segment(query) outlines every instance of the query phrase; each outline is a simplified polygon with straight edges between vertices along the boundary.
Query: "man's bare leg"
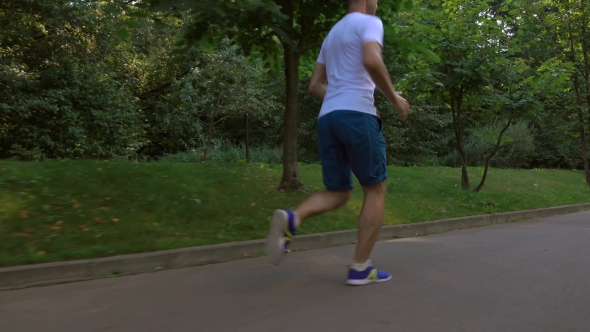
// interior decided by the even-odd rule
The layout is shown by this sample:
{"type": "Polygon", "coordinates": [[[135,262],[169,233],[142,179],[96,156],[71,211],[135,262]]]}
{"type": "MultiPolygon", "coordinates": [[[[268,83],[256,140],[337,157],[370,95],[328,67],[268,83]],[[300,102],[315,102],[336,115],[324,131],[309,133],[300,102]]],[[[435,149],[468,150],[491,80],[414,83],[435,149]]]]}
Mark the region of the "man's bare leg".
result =
{"type": "Polygon", "coordinates": [[[382,225],[384,216],[385,208],[386,182],[383,181],[371,186],[363,187],[364,194],[365,196],[358,223],[358,241],[354,259],[354,263],[361,264],[365,264],[369,259],[374,246],[379,236],[380,229],[382,225]]]}
{"type": "Polygon", "coordinates": [[[270,261],[275,264],[279,264],[283,257],[286,249],[291,241],[302,221],[310,217],[334,210],[344,205],[351,198],[351,189],[344,191],[326,191],[313,194],[298,207],[294,211],[286,210],[276,210],[271,219],[271,227],[267,236],[266,251],[270,261]]]}
{"type": "Polygon", "coordinates": [[[328,212],[339,208],[346,204],[352,195],[352,190],[346,190],[344,191],[326,191],[315,193],[297,207],[294,211],[299,219],[300,222],[308,218],[328,212]]]}

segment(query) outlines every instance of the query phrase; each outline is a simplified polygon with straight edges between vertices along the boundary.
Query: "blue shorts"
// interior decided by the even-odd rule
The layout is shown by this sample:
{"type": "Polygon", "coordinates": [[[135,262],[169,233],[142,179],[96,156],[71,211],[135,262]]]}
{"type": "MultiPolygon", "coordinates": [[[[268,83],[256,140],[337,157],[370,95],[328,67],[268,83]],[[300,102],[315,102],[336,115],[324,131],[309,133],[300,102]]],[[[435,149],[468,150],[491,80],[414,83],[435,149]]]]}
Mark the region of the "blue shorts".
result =
{"type": "Polygon", "coordinates": [[[387,179],[386,163],[386,146],[382,131],[382,121],[376,116],[355,111],[342,110],[329,113],[319,118],[317,127],[318,133],[318,145],[322,166],[323,181],[328,191],[342,191],[352,189],[352,172],[356,176],[362,186],[369,186],[387,179]]]}

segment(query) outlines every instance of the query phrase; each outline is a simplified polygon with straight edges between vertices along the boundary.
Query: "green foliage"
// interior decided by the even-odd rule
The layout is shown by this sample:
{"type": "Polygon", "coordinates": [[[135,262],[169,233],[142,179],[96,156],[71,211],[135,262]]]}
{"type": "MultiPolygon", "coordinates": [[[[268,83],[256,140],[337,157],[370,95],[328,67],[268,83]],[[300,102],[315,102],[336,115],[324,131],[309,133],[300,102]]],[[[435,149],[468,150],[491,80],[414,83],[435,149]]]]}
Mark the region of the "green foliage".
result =
{"type": "Polygon", "coordinates": [[[555,110],[541,113],[531,123],[532,130],[534,134],[535,153],[531,159],[531,167],[540,168],[580,169],[583,169],[583,160],[580,156],[580,145],[579,138],[573,137],[567,133],[567,129],[572,121],[559,115],[564,111],[560,109],[555,110]]]}
{"type": "Polygon", "coordinates": [[[438,166],[437,159],[446,155],[452,149],[453,133],[449,130],[450,116],[445,112],[441,112],[439,106],[434,103],[428,103],[419,99],[415,99],[411,107],[411,116],[404,122],[400,122],[398,114],[384,98],[377,98],[377,108],[381,113],[381,117],[384,123],[383,134],[388,144],[387,149],[388,162],[394,165],[413,166],[411,165],[438,166]]]}
{"type": "Polygon", "coordinates": [[[0,86],[5,87],[4,92],[0,97],[4,102],[0,103],[0,118],[4,119],[0,144],[0,157],[15,157],[27,160],[33,159],[86,157],[87,158],[109,158],[119,155],[129,155],[127,148],[134,146],[134,136],[140,133],[135,108],[128,95],[122,94],[114,82],[93,67],[76,67],[72,59],[62,59],[59,66],[49,66],[36,77],[27,77],[8,70],[0,72],[0,86]]]}
{"type": "MultiPolygon", "coordinates": [[[[285,124],[296,127],[297,145],[295,161],[318,163],[316,124],[321,103],[307,92],[309,76],[321,42],[331,25],[344,14],[344,0],[284,2],[255,0],[189,2],[174,0],[139,2],[132,5],[120,1],[4,1],[0,6],[0,145],[0,158],[39,160],[57,158],[87,158],[150,159],[173,155],[202,156],[209,140],[211,149],[208,158],[237,162],[245,158],[245,112],[249,114],[249,138],[253,158],[272,161],[284,142],[285,124]],[[287,49],[296,55],[300,77],[295,92],[286,90],[287,77],[276,71],[287,66],[283,58],[287,49]],[[285,117],[287,99],[297,93],[295,117],[285,117]]],[[[474,1],[466,4],[456,1],[435,2],[426,0],[412,4],[407,1],[380,1],[378,14],[386,25],[384,57],[396,89],[403,91],[411,105],[411,115],[405,123],[377,91],[377,107],[383,120],[390,165],[457,165],[456,146],[452,110],[460,91],[465,146],[468,165],[481,165],[500,131],[493,123],[504,123],[511,117],[517,122],[515,129],[508,128],[497,155],[490,163],[496,167],[536,167],[581,168],[580,147],[580,125],[587,130],[586,65],[584,57],[585,34],[582,28],[588,9],[579,2],[539,1],[474,1]]]]}
{"type": "MultiPolygon", "coordinates": [[[[297,167],[297,119],[299,95],[298,85],[300,73],[309,74],[323,38],[346,11],[346,3],[339,0],[304,1],[284,0],[269,1],[251,0],[192,2],[188,3],[180,0],[147,0],[147,6],[151,12],[169,12],[189,23],[182,39],[187,47],[200,43],[202,47],[211,47],[227,37],[235,41],[245,55],[252,55],[263,58],[266,67],[278,72],[284,66],[285,97],[284,128],[283,142],[284,150],[283,155],[284,175],[280,188],[287,190],[300,190],[304,186],[299,179],[297,167]]],[[[385,16],[389,15],[403,3],[411,5],[411,1],[390,0],[385,2],[385,16]]]]}
{"type": "Polygon", "coordinates": [[[108,69],[98,60],[113,41],[92,28],[104,23],[94,4],[86,5],[80,2],[58,1],[41,1],[36,2],[10,2],[7,7],[0,7],[0,24],[5,32],[0,39],[0,158],[14,157],[27,160],[38,160],[48,158],[108,158],[118,155],[127,155],[136,148],[137,138],[141,133],[135,106],[127,90],[121,89],[108,73],[108,69]]]}
{"type": "MultiPolygon", "coordinates": [[[[456,148],[463,168],[462,187],[467,190],[470,186],[466,166],[494,157],[495,143],[499,140],[500,148],[503,142],[498,129],[497,135],[468,136],[470,130],[484,127],[499,119],[510,125],[512,121],[533,119],[543,107],[540,99],[550,99],[566,90],[572,67],[570,63],[536,62],[522,56],[527,45],[521,42],[517,33],[523,18],[513,13],[524,11],[520,2],[503,1],[492,3],[483,0],[466,3],[459,1],[446,1],[442,3],[433,1],[422,1],[419,9],[414,10],[413,15],[402,15],[397,24],[402,37],[425,43],[430,52],[408,52],[406,63],[411,72],[398,81],[399,85],[421,98],[432,96],[437,98],[441,110],[446,110],[451,116],[456,148]],[[470,156],[470,151],[475,151],[475,156],[470,156]],[[489,152],[485,156],[481,155],[483,151],[489,152]],[[538,67],[530,67],[534,62],[538,67]]],[[[475,190],[480,190],[485,178],[475,190]]],[[[519,165],[527,165],[522,162],[514,162],[519,165]]],[[[526,146],[522,147],[526,150],[531,150],[526,146]]]]}
{"type": "Polygon", "coordinates": [[[267,70],[263,69],[260,61],[247,62],[246,58],[238,53],[238,48],[227,40],[210,53],[200,54],[189,66],[184,74],[165,83],[164,87],[158,95],[151,95],[145,105],[153,111],[147,117],[146,122],[150,124],[148,136],[151,142],[143,151],[152,155],[170,154],[206,145],[210,137],[218,139],[225,138],[243,140],[245,135],[242,123],[239,132],[231,128],[235,123],[223,124],[227,121],[234,120],[242,121],[246,111],[254,122],[266,118],[280,110],[281,104],[265,91],[267,84],[267,70]]]}
{"type": "MultiPolygon", "coordinates": [[[[500,147],[496,155],[491,161],[490,166],[497,168],[530,168],[535,152],[535,146],[534,137],[532,131],[527,123],[523,121],[515,124],[508,128],[503,136],[500,147]]],[[[465,149],[470,157],[467,165],[480,167],[485,165],[485,159],[493,150],[498,138],[498,134],[506,124],[505,121],[497,121],[479,129],[473,131],[467,138],[465,144],[465,149]]],[[[460,165],[460,160],[458,152],[454,151],[444,158],[444,164],[448,166],[455,167],[460,165]]]]}

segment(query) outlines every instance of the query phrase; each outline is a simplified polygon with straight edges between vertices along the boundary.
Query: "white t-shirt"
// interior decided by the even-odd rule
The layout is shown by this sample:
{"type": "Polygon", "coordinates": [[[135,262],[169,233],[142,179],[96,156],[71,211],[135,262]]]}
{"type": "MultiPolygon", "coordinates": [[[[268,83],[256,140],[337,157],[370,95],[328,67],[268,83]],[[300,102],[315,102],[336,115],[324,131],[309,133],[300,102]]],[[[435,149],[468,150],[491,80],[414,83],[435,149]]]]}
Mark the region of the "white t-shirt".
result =
{"type": "Polygon", "coordinates": [[[383,46],[383,24],[378,17],[355,12],[348,14],[335,24],[323,42],[317,62],[326,65],[327,78],[328,82],[327,91],[323,101],[319,116],[320,117],[333,111],[340,110],[356,111],[376,115],[376,109],[374,105],[374,96],[375,85],[362,63],[362,43],[375,41],[383,46]]]}

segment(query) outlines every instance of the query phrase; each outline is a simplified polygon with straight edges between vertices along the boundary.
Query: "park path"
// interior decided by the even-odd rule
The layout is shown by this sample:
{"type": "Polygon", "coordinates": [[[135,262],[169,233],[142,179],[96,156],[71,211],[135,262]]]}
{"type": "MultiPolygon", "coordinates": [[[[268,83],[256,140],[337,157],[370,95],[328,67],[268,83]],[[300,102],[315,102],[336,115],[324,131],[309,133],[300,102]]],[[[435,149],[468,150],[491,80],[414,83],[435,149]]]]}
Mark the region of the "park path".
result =
{"type": "Polygon", "coordinates": [[[264,257],[213,265],[157,272],[138,275],[0,292],[0,332],[53,331],[142,331],[425,331],[503,331],[590,331],[590,211],[528,221],[377,243],[373,258],[375,265],[394,273],[391,282],[360,287],[344,286],[346,265],[350,263],[354,247],[349,246],[290,253],[281,266],[270,266],[264,257]]]}

